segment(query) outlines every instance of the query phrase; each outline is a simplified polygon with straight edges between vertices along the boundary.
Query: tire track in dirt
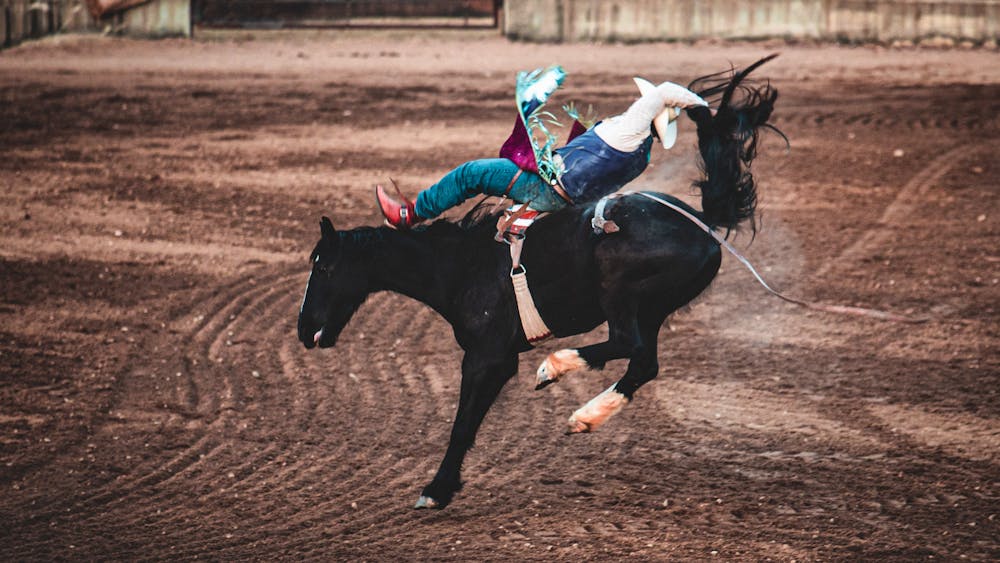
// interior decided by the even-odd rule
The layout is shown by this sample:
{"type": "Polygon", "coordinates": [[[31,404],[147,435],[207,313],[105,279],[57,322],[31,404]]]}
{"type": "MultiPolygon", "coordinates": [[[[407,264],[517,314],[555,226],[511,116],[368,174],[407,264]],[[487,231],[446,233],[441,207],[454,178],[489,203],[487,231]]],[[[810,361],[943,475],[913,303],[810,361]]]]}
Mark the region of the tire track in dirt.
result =
{"type": "MultiPolygon", "coordinates": [[[[385,428],[406,428],[413,424],[393,423],[400,417],[388,418],[383,429],[371,429],[352,440],[356,446],[346,448],[355,455],[353,460],[340,454],[309,460],[303,460],[286,468],[274,479],[282,484],[281,490],[267,492],[279,499],[283,490],[293,491],[312,486],[317,480],[315,475],[332,465],[333,473],[327,471],[317,479],[319,483],[333,480],[337,485],[333,488],[323,488],[323,494],[332,499],[310,507],[308,511],[288,514],[288,519],[282,519],[289,528],[322,519],[326,522],[337,518],[351,520],[349,505],[343,498],[348,493],[352,501],[362,505],[377,496],[385,494],[385,489],[397,482],[413,482],[414,473],[426,469],[422,463],[409,472],[400,471],[401,465],[410,463],[409,458],[392,454],[371,459],[371,450],[384,442],[393,443],[400,442],[399,437],[390,441],[384,432],[385,428]],[[351,472],[351,468],[364,464],[365,470],[356,478],[351,472]],[[397,475],[388,482],[382,479],[393,474],[397,475]]],[[[432,319],[428,310],[418,311],[415,318],[409,318],[415,305],[401,308],[390,300],[374,298],[382,305],[363,307],[369,318],[357,318],[351,323],[366,331],[373,328],[393,334],[406,333],[407,328],[416,329],[412,334],[425,334],[424,341],[435,336],[422,329],[432,319]]],[[[372,408],[381,400],[380,391],[399,389],[398,378],[395,382],[389,371],[383,367],[376,370],[380,375],[377,379],[369,376],[349,378],[356,381],[353,386],[362,388],[362,402],[354,408],[372,408]]],[[[374,365],[370,358],[373,353],[367,346],[366,337],[352,342],[350,331],[345,331],[344,338],[334,350],[349,358],[340,365],[355,366],[359,364],[374,365]],[[360,349],[365,357],[362,361],[352,358],[360,349]]],[[[426,386],[418,384],[413,376],[402,377],[406,390],[396,398],[403,399],[408,395],[426,396],[426,386]]],[[[395,371],[406,373],[404,355],[395,354],[395,371]]],[[[193,555],[210,546],[191,545],[181,555],[193,555]]],[[[301,354],[298,358],[308,357],[307,363],[319,362],[322,355],[314,354],[301,354]]],[[[287,372],[294,369],[287,356],[282,362],[287,372]]],[[[430,342],[417,342],[418,349],[432,349],[430,342]]],[[[350,418],[351,409],[343,409],[337,415],[350,418]]],[[[375,515],[373,522],[384,521],[383,515],[375,515]]],[[[267,520],[277,515],[268,509],[267,520]]],[[[312,444],[311,449],[321,448],[324,444],[312,444]]],[[[390,506],[388,510],[393,513],[398,507],[390,506]]],[[[410,404],[418,405],[430,403],[424,401],[410,404]]],[[[400,409],[392,409],[389,413],[397,413],[400,409]]],[[[250,489],[250,495],[258,491],[250,489]]]]}
{"type": "MultiPolygon", "coordinates": [[[[232,346],[234,342],[227,339],[234,338],[236,333],[241,333],[239,322],[252,315],[231,313],[228,318],[233,322],[218,327],[215,339],[213,338],[203,359],[220,358],[224,355],[223,346],[232,346]]],[[[248,301],[242,310],[256,315],[276,304],[277,300],[282,297],[284,286],[296,280],[290,278],[259,291],[260,295],[248,301]]],[[[231,406],[220,405],[221,409],[234,411],[231,427],[236,428],[241,422],[246,426],[248,417],[243,412],[246,400],[242,393],[243,385],[233,383],[232,369],[227,371],[231,372],[224,379],[231,381],[225,385],[231,406]]],[[[237,458],[241,463],[237,464],[235,474],[242,474],[245,468],[257,462],[259,458],[268,456],[272,450],[268,448],[259,454],[248,458],[243,455],[237,458]]],[[[206,455],[203,461],[206,466],[211,466],[214,460],[227,452],[213,452],[213,455],[206,455]]],[[[182,473],[176,473],[162,483],[167,485],[184,478],[182,473]]]]}
{"type": "MultiPolygon", "coordinates": [[[[285,470],[270,461],[279,454],[284,457],[297,457],[300,441],[296,441],[297,448],[284,449],[271,445],[254,452],[238,451],[239,446],[270,441],[287,442],[291,440],[282,434],[282,422],[289,423],[300,429],[308,429],[317,403],[305,400],[314,396],[309,385],[300,385],[301,380],[289,367],[286,360],[288,348],[299,344],[289,337],[289,313],[294,310],[296,293],[291,287],[299,283],[295,275],[284,278],[282,285],[274,284],[266,294],[242,308],[241,313],[230,315],[228,324],[219,327],[207,354],[211,357],[218,357],[224,350],[219,343],[227,337],[240,332],[242,324],[267,326],[269,330],[259,335],[258,340],[283,342],[278,356],[279,368],[273,371],[282,374],[282,393],[276,395],[277,400],[290,397],[295,415],[291,417],[284,415],[281,402],[272,409],[261,409],[260,412],[276,416],[275,424],[265,425],[276,435],[252,436],[245,440],[237,440],[231,455],[208,460],[207,466],[214,467],[215,471],[204,471],[206,479],[217,476],[207,484],[212,492],[199,498],[203,505],[201,511],[176,513],[158,524],[173,524],[199,516],[211,517],[214,508],[208,503],[229,496],[246,499],[242,503],[256,503],[253,494],[260,488],[270,486],[268,478],[272,477],[280,482],[285,470]],[[274,474],[266,473],[273,468],[274,474]]],[[[178,475],[177,480],[185,479],[183,486],[187,488],[199,485],[201,480],[198,475],[185,477],[178,475]]],[[[232,431],[239,435],[238,420],[224,431],[228,434],[232,431]]],[[[253,421],[248,418],[243,418],[245,428],[253,421]]],[[[251,371],[248,366],[243,372],[251,371]]]]}
{"type": "MultiPolygon", "coordinates": [[[[399,296],[384,296],[368,313],[379,325],[366,327],[365,334],[371,334],[368,329],[377,328],[372,356],[377,354],[379,334],[402,334],[406,336],[388,345],[387,360],[373,362],[375,376],[365,378],[382,391],[378,404],[373,403],[363,407],[380,412],[388,410],[392,413],[377,434],[358,453],[358,464],[363,465],[364,482],[340,481],[329,494],[339,496],[319,508],[314,515],[304,515],[302,520],[313,520],[318,516],[345,536],[373,526],[391,526],[397,517],[408,517],[409,508],[389,496],[399,485],[422,486],[436,466],[436,461],[425,456],[417,457],[428,442],[441,441],[446,426],[432,421],[427,432],[419,431],[420,441],[414,441],[414,431],[422,422],[440,420],[443,412],[453,412],[457,394],[452,400],[448,384],[442,381],[433,365],[440,358],[448,360],[447,352],[440,352],[440,335],[431,328],[441,324],[435,313],[414,303],[398,304],[399,296]],[[349,506],[378,507],[373,511],[357,512],[349,506]],[[392,451],[373,459],[373,453],[386,448],[392,451]]],[[[295,544],[302,550],[302,537],[295,544]]],[[[314,538],[321,543],[324,538],[314,538]]],[[[412,492],[414,499],[418,490],[412,492]]]]}
{"type": "Polygon", "coordinates": [[[775,114],[774,120],[777,125],[791,124],[823,127],[831,125],[862,126],[878,129],[902,127],[912,131],[947,130],[962,132],[977,131],[993,127],[995,116],[976,107],[977,112],[956,117],[951,115],[932,115],[922,114],[914,117],[913,112],[901,112],[904,116],[888,111],[880,113],[870,112],[856,113],[839,110],[822,112],[795,109],[782,111],[775,114]]]}
{"type": "MultiPolygon", "coordinates": [[[[348,503],[341,498],[335,498],[299,514],[290,514],[291,520],[282,519],[283,526],[294,528],[301,524],[313,523],[320,519],[325,522],[345,514],[348,503]]],[[[379,475],[369,478],[370,482],[386,484],[380,480],[387,473],[393,473],[398,465],[407,461],[406,459],[393,460],[394,455],[380,457],[384,463],[369,459],[365,467],[377,469],[381,467],[382,471],[379,475]]],[[[354,501],[362,505],[367,503],[366,499],[368,495],[359,497],[356,493],[350,498],[359,499],[354,501]]],[[[293,490],[300,487],[298,480],[285,486],[285,490],[293,490]]],[[[335,459],[337,466],[345,468],[353,464],[347,463],[342,459],[335,459]]],[[[364,456],[368,445],[361,443],[358,451],[364,456]]],[[[316,465],[309,465],[304,468],[311,473],[317,472],[316,465]]],[[[324,496],[329,497],[336,489],[324,489],[324,496]]],[[[401,474],[398,479],[412,480],[406,474],[401,474]]],[[[349,482],[337,488],[353,488],[349,482]]],[[[354,509],[346,512],[348,516],[354,509]]],[[[381,490],[375,490],[377,495],[381,490]]],[[[320,464],[324,460],[317,460],[320,464]]],[[[350,520],[350,516],[346,517],[350,520]]]]}
{"type": "Polygon", "coordinates": [[[174,322],[178,321],[197,311],[207,311],[196,316],[196,327],[183,339],[191,343],[184,361],[190,368],[189,378],[199,390],[195,393],[198,398],[195,410],[209,421],[199,427],[200,439],[165,462],[149,468],[130,471],[130,481],[117,480],[105,486],[103,490],[83,501],[83,507],[92,508],[104,507],[105,511],[91,510],[92,517],[80,520],[81,526],[96,518],[105,519],[111,514],[122,513],[119,522],[135,522],[146,516],[159,506],[166,500],[180,494],[172,488],[173,482],[189,479],[184,476],[201,472],[209,473],[217,459],[228,459],[233,456],[230,444],[226,442],[224,429],[234,424],[240,405],[238,387],[232,383],[230,375],[224,371],[214,392],[207,392],[214,377],[197,377],[194,373],[218,375],[219,367],[212,360],[219,349],[218,343],[230,320],[240,317],[240,311],[254,307],[273,296],[283,282],[292,281],[288,275],[283,281],[280,277],[266,277],[255,287],[247,283],[234,284],[204,301],[198,303],[174,322]],[[107,506],[113,503],[118,506],[107,511],[107,506]]]}
{"type": "MultiPolygon", "coordinates": [[[[251,307],[274,293],[280,285],[290,283],[295,276],[283,275],[264,276],[260,280],[246,276],[254,282],[245,281],[231,285],[205,302],[192,306],[188,314],[199,312],[195,317],[196,327],[188,334],[182,334],[190,352],[184,357],[190,365],[190,376],[198,389],[210,389],[218,385],[211,379],[194,377],[206,369],[221,370],[226,366],[218,366],[223,343],[228,339],[227,328],[247,307],[251,307]],[[207,309],[209,313],[200,312],[207,309]]],[[[199,392],[198,412],[209,414],[232,409],[237,406],[232,395],[236,390],[230,388],[228,401],[224,400],[226,392],[220,389],[214,393],[199,392]]],[[[223,374],[223,385],[234,385],[229,374],[223,374]]],[[[176,325],[187,315],[170,323],[176,325]]]]}
{"type": "Polygon", "coordinates": [[[246,498],[247,487],[255,484],[274,459],[281,459],[282,451],[279,445],[270,445],[256,448],[252,446],[264,441],[235,439],[238,435],[237,423],[217,430],[230,437],[222,436],[226,444],[226,451],[204,457],[198,465],[172,477],[167,487],[157,494],[152,508],[137,516],[133,522],[163,530],[161,539],[165,541],[172,540],[182,545],[189,543],[189,537],[199,536],[198,518],[205,518],[211,522],[218,519],[220,510],[240,508],[234,499],[246,498]],[[172,505],[163,501],[175,496],[180,496],[187,501],[172,505]],[[172,506],[171,510],[151,510],[157,506],[172,506]]]}
{"type": "MultiPolygon", "coordinates": [[[[498,433],[504,436],[502,446],[495,446],[484,452],[481,446],[470,451],[463,473],[466,487],[456,498],[456,502],[474,503],[473,496],[485,491],[496,491],[502,495],[516,486],[538,486],[539,475],[559,475],[558,458],[547,445],[556,433],[556,440],[570,440],[578,437],[561,436],[561,426],[554,427],[550,424],[552,408],[548,406],[552,401],[557,403],[556,410],[566,410],[565,415],[556,417],[560,426],[573,410],[600,390],[594,382],[596,374],[589,372],[573,373],[544,391],[548,396],[532,396],[534,391],[525,387],[505,390],[506,396],[490,411],[480,433],[479,443],[496,438],[498,433]]],[[[415,516],[410,512],[398,510],[399,498],[389,498],[389,508],[398,512],[383,527],[376,514],[358,524],[355,533],[366,536],[366,547],[388,552],[393,545],[404,539],[417,541],[422,533],[425,520],[438,515],[415,516]]],[[[533,386],[533,377],[513,378],[507,386],[533,386]]],[[[534,374],[535,365],[522,365],[520,372],[534,374]]],[[[434,468],[443,450],[434,454],[433,463],[434,468]]],[[[622,435],[628,436],[627,428],[622,435]]]]}
{"type": "MultiPolygon", "coordinates": [[[[74,499],[66,510],[92,515],[81,520],[82,524],[105,515],[99,508],[122,503],[127,499],[145,496],[145,491],[198,464],[207,456],[212,455],[224,446],[223,442],[209,431],[211,426],[223,424],[228,417],[228,411],[220,411],[218,407],[220,403],[204,392],[204,385],[195,385],[192,396],[197,398],[197,403],[192,405],[200,420],[208,421],[198,426],[191,445],[173,455],[167,460],[151,467],[140,466],[119,478],[110,481],[90,491],[86,497],[74,499]]],[[[171,320],[169,324],[174,325],[189,317],[196,309],[202,311],[195,319],[195,324],[187,340],[196,343],[205,339],[205,335],[230,309],[232,300],[240,294],[240,283],[234,283],[222,289],[179,317],[171,320]]],[[[64,512],[64,505],[60,504],[51,510],[37,514],[34,518],[56,518],[64,512]]],[[[186,365],[197,364],[189,354],[184,357],[186,365]]],[[[201,354],[203,365],[209,365],[206,354],[201,354]]],[[[190,374],[187,379],[195,380],[190,374]]],[[[135,507],[129,504],[129,511],[135,507]]]]}
{"type": "Polygon", "coordinates": [[[813,279],[821,279],[834,268],[844,264],[856,267],[862,259],[870,254],[895,234],[893,226],[905,224],[907,219],[921,203],[930,189],[960,161],[974,157],[982,150],[982,146],[975,144],[962,144],[934,158],[911,178],[900,190],[871,228],[863,233],[835,257],[822,264],[813,275],[813,279]]]}
{"type": "MultiPolygon", "coordinates": [[[[136,493],[149,502],[139,503],[131,508],[129,512],[141,517],[152,509],[145,510],[146,505],[156,506],[163,497],[169,497],[175,494],[174,488],[183,488],[184,484],[192,482],[192,475],[210,474],[214,468],[223,463],[217,460],[226,460],[234,457],[241,460],[247,459],[232,452],[232,444],[226,441],[225,437],[217,434],[227,434],[229,428],[233,428],[239,419],[235,409],[222,410],[222,424],[214,424],[207,428],[205,432],[211,432],[214,438],[220,441],[221,445],[209,452],[199,454],[196,460],[184,467],[165,475],[155,483],[151,483],[146,489],[152,489],[154,494],[150,494],[143,489],[138,489],[136,493]]],[[[247,463],[253,463],[252,457],[247,463]]],[[[237,468],[242,472],[243,466],[237,468]]],[[[169,514],[170,510],[163,513],[169,514]]]]}
{"type": "MultiPolygon", "coordinates": [[[[442,454],[451,420],[440,421],[442,408],[434,407],[430,409],[434,428],[426,434],[426,443],[441,442],[441,448],[423,456],[414,464],[414,457],[398,449],[412,439],[411,431],[396,432],[388,439],[383,436],[384,443],[403,457],[394,466],[383,469],[360,494],[349,497],[360,509],[344,510],[345,502],[333,501],[321,509],[323,522],[343,536],[364,535],[369,549],[399,540],[402,531],[421,521],[409,507],[409,497],[400,498],[394,491],[399,483],[414,486],[413,499],[435,470],[442,454]],[[408,471],[402,471],[388,481],[382,481],[383,475],[390,474],[404,461],[413,465],[408,471]]],[[[393,372],[399,374],[407,391],[401,396],[405,400],[415,395],[426,397],[428,383],[437,402],[451,414],[457,402],[457,389],[451,390],[441,383],[433,360],[439,357],[454,364],[457,372],[459,358],[426,353],[440,348],[440,342],[428,342],[438,337],[425,329],[427,322],[414,322],[409,326],[398,327],[405,332],[386,330],[388,334],[423,335],[417,339],[404,338],[392,345],[397,350],[393,372]],[[419,358],[425,365],[418,367],[408,355],[411,349],[426,352],[419,358]]],[[[534,479],[534,474],[524,475],[545,458],[551,457],[551,452],[533,445],[531,430],[537,426],[542,402],[531,401],[533,414],[517,413],[522,423],[507,430],[519,437],[513,450],[505,449],[505,458],[522,457],[515,472],[506,471],[507,467],[488,466],[485,471],[467,468],[467,480],[472,480],[477,488],[490,489],[504,488],[510,482],[534,479]],[[520,453],[530,448],[531,457],[520,453]]],[[[290,538],[288,543],[304,554],[329,544],[329,539],[321,537],[310,538],[290,538]]],[[[392,375],[383,369],[379,373],[391,383],[392,375]]],[[[487,424],[501,422],[494,416],[487,419],[487,424]]],[[[380,465],[372,460],[367,467],[376,468],[380,465]]],[[[428,311],[426,321],[437,319],[428,311]]],[[[303,520],[311,520],[316,516],[304,516],[303,520]]],[[[515,378],[510,385],[518,383],[515,378]]],[[[470,457],[476,456],[474,449],[470,457]]]]}
{"type": "MultiPolygon", "coordinates": [[[[122,478],[112,480],[93,490],[84,498],[75,500],[67,511],[71,510],[86,515],[76,526],[99,525],[91,522],[107,519],[108,515],[133,508],[131,504],[125,505],[124,500],[137,497],[144,498],[147,490],[200,463],[208,456],[212,456],[226,445],[221,440],[209,432],[209,426],[218,424],[229,415],[224,411],[208,422],[198,427],[192,444],[163,462],[151,467],[138,467],[124,474],[122,478]]],[[[205,303],[208,307],[208,313],[197,318],[192,340],[197,340],[198,333],[211,326],[220,315],[224,314],[228,306],[225,299],[209,299],[205,303]]],[[[198,414],[203,417],[209,417],[216,412],[216,401],[204,399],[204,395],[195,392],[195,396],[201,395],[198,402],[201,407],[198,414]]],[[[51,513],[43,513],[34,517],[57,518],[63,511],[60,503],[51,513]]],[[[42,541],[33,547],[44,546],[48,542],[42,541]]],[[[224,295],[232,295],[231,288],[224,295]]],[[[185,361],[188,366],[195,362],[185,361]]],[[[33,546],[27,546],[29,553],[33,546]]],[[[187,355],[184,360],[192,360],[187,355]]]]}

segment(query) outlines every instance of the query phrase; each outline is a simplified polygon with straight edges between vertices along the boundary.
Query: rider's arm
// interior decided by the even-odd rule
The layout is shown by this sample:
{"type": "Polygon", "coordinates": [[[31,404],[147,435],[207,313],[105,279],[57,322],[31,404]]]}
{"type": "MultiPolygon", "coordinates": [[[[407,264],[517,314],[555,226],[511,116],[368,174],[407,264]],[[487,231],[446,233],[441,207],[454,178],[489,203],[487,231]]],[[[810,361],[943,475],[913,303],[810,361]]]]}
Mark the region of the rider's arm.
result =
{"type": "Polygon", "coordinates": [[[610,146],[620,151],[629,153],[635,151],[651,133],[650,125],[652,121],[665,107],[665,99],[661,92],[655,91],[638,99],[622,114],[607,119],[595,126],[594,132],[605,142],[610,146]]]}
{"type": "Polygon", "coordinates": [[[637,149],[651,133],[650,123],[668,106],[686,108],[708,105],[700,97],[681,86],[665,81],[640,97],[623,114],[607,119],[595,127],[595,133],[611,147],[624,152],[631,152],[637,149]]]}

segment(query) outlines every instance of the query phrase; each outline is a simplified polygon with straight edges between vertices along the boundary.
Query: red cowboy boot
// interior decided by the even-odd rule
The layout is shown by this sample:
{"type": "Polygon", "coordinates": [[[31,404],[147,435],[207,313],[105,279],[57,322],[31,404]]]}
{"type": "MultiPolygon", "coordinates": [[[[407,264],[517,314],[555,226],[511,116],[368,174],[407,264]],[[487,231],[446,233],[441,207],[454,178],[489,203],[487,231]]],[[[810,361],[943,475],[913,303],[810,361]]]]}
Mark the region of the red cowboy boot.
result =
{"type": "Polygon", "coordinates": [[[408,229],[423,220],[415,211],[415,204],[400,193],[399,196],[403,202],[397,201],[389,196],[381,185],[376,185],[376,196],[378,204],[385,218],[387,224],[392,227],[403,230],[408,229]]]}

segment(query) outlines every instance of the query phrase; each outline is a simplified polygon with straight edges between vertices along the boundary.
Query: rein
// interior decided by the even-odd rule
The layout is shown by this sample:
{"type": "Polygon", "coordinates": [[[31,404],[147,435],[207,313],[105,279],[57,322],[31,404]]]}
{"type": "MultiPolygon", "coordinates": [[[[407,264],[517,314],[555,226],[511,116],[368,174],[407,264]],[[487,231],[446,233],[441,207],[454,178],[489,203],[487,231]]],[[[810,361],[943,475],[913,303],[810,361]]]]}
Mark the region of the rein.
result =
{"type": "Polygon", "coordinates": [[[724,248],[743,264],[754,276],[759,283],[771,294],[789,303],[815,310],[838,314],[845,314],[868,317],[887,321],[909,323],[922,323],[928,321],[928,318],[916,318],[880,310],[860,307],[825,304],[802,300],[786,296],[770,287],[751,263],[722,236],[690,212],[664,199],[645,192],[628,191],[603,198],[596,211],[593,221],[596,230],[599,225],[606,233],[608,228],[605,223],[614,223],[603,218],[604,200],[627,195],[637,195],[661,204],[677,212],[694,223],[711,236],[724,248]]]}

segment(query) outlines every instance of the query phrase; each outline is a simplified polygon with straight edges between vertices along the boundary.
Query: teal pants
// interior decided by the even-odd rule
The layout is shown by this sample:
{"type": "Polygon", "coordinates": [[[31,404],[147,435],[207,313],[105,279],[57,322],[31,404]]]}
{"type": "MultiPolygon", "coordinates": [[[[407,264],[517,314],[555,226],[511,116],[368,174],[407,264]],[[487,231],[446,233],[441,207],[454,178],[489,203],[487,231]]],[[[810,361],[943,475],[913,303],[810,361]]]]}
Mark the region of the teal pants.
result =
{"type": "MultiPolygon", "coordinates": [[[[464,163],[447,174],[437,183],[419,193],[415,203],[417,216],[427,219],[435,218],[443,212],[479,194],[502,197],[511,180],[518,171],[517,165],[505,158],[475,160],[464,163]]],[[[509,191],[508,197],[520,203],[528,203],[531,207],[540,211],[553,211],[565,206],[566,202],[535,173],[524,171],[509,191]]]]}

